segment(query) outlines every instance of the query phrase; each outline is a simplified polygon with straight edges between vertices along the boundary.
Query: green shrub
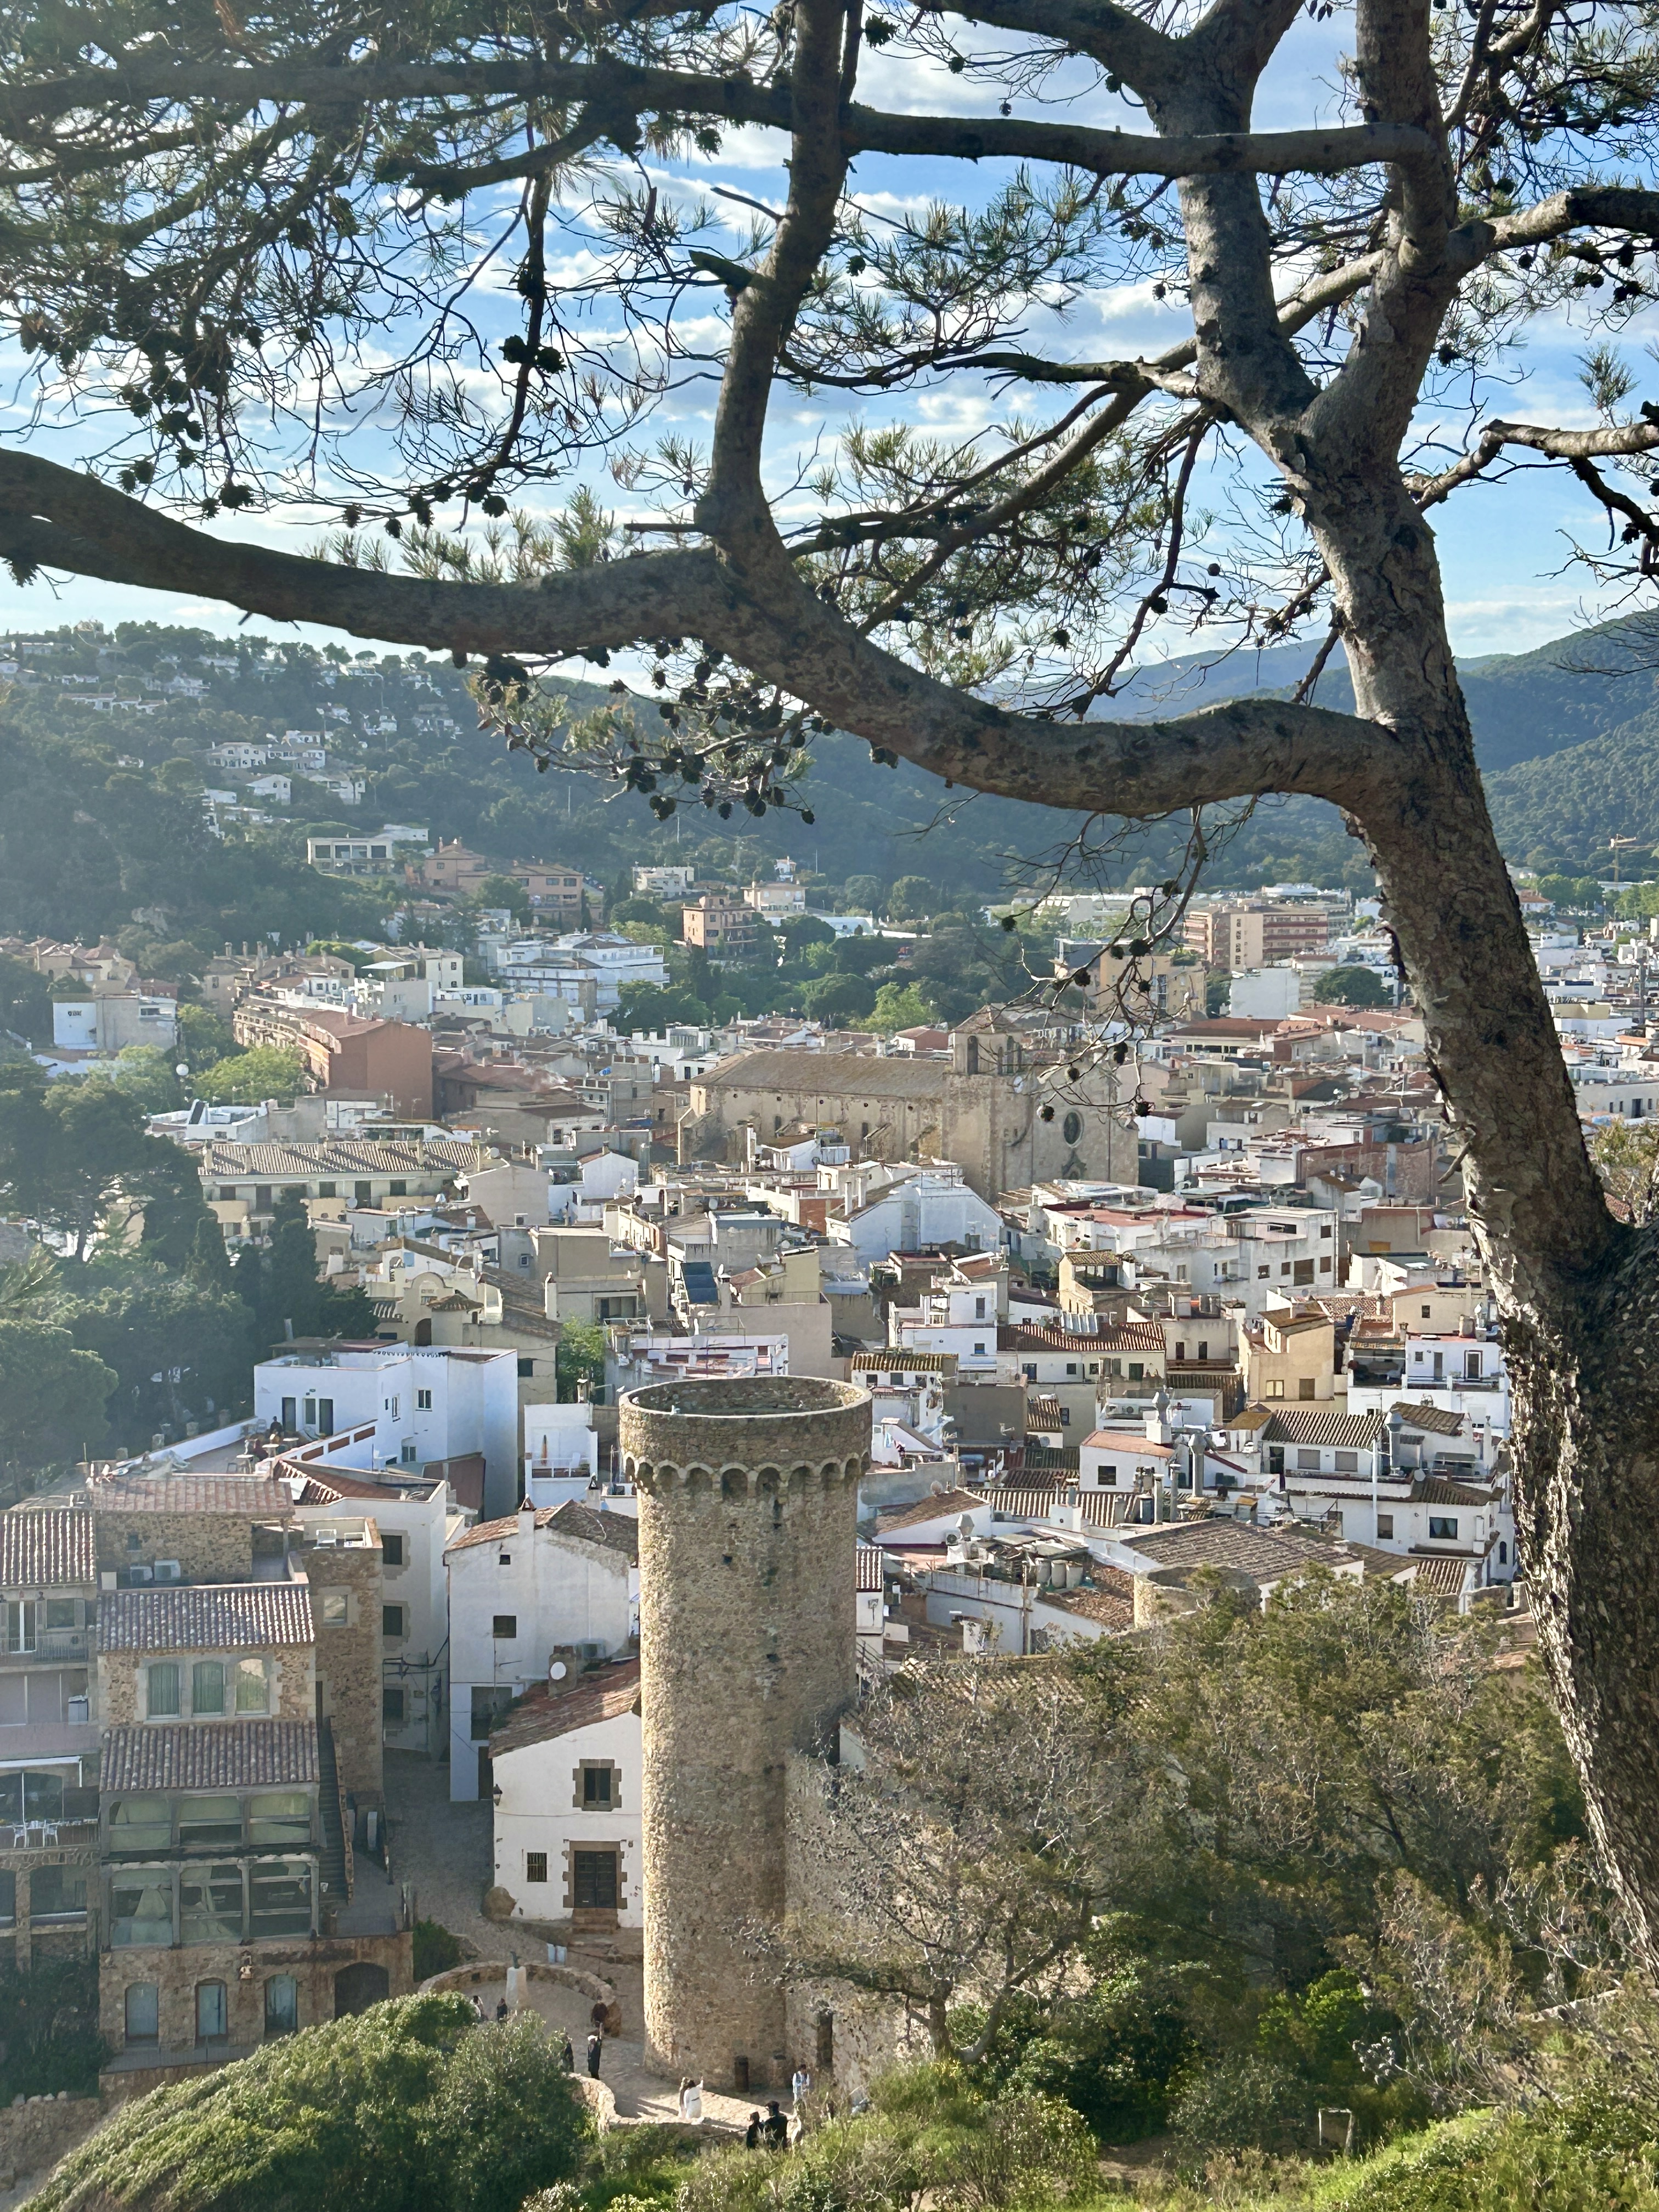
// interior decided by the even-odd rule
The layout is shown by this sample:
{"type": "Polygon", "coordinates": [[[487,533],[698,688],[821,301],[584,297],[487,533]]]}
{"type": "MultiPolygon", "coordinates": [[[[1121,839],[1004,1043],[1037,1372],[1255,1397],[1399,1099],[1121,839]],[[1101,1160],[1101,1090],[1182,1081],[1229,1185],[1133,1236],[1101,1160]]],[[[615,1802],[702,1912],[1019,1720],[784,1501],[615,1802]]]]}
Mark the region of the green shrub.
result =
{"type": "Polygon", "coordinates": [[[464,1956],[461,1939],[435,1920],[417,1919],[413,1932],[413,1972],[416,1984],[459,1966],[464,1956]]]}
{"type": "Polygon", "coordinates": [[[37,1963],[28,1973],[8,1967],[0,1972],[0,2104],[9,2105],[15,2097],[55,2094],[59,2091],[94,2094],[107,2047],[98,2031],[97,1967],[93,1961],[76,1959],[37,1963]]]}
{"type": "Polygon", "coordinates": [[[1330,2200],[1332,2212],[1659,2212],[1659,2114],[1650,2103],[1592,2094],[1505,2115],[1477,2130],[1440,2130],[1419,2151],[1385,2164],[1330,2200]]]}
{"type": "Polygon", "coordinates": [[[1311,2086],[1283,2061],[1260,2051],[1232,2052],[1191,2065],[1175,2085],[1170,2105],[1170,2118],[1183,2170],[1199,2170],[1212,2155],[1256,2149],[1283,2154],[1307,2147],[1316,2097],[1311,2086]]]}
{"type": "Polygon", "coordinates": [[[574,2172],[590,2126],[537,2021],[528,2014],[480,2028],[464,1998],[436,1993],[402,2000],[293,2035],[202,2078],[166,2086],[125,2107],[97,2135],[68,2157],[30,2203],[30,2212],[59,2212],[89,2204],[164,2212],[313,2212],[326,2203],[357,2212],[515,2212],[526,2196],[574,2172]]]}

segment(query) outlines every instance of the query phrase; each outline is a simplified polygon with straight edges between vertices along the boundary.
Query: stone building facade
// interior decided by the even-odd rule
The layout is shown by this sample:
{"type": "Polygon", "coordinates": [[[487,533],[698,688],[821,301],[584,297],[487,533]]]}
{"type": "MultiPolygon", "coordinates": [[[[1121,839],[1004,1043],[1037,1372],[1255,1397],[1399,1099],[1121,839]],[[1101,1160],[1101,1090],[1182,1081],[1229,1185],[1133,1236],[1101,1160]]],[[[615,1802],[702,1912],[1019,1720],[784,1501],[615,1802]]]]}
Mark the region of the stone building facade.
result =
{"type": "Polygon", "coordinates": [[[689,1114],[680,1126],[681,1159],[723,1156],[729,1141],[750,1127],[763,1144],[788,1127],[836,1127],[855,1157],[893,1160],[937,1158],[959,1163],[970,1189],[992,1204],[1004,1190],[1064,1177],[1133,1183],[1138,1178],[1138,1140],[1117,1104],[1111,1068],[1085,1068],[1073,1083],[1065,1066],[1030,1067],[1018,1038],[977,1018],[953,1036],[951,1060],[857,1053],[764,1049],[727,1060],[690,1083],[689,1114]]]}
{"type": "Polygon", "coordinates": [[[314,1630],[318,1717],[330,1720],[341,1786],[353,1796],[359,1808],[384,1804],[382,1741],[384,1585],[381,1540],[375,1520],[362,1513],[307,1524],[306,1546],[295,1554],[308,1581],[314,1630]]]}
{"type": "Polygon", "coordinates": [[[110,1474],[90,1479],[83,1494],[94,1516],[100,1578],[113,1573],[119,1582],[134,1578],[138,1569],[155,1568],[158,1561],[179,1570],[174,1579],[184,1582],[239,1581],[252,1576],[255,1554],[282,1553],[282,1530],[295,1523],[292,1495],[286,1485],[263,1477],[237,1474],[110,1474]]]}
{"type": "Polygon", "coordinates": [[[641,1790],[646,2040],[658,2065],[747,2094],[786,2087],[792,2064],[784,1987],[775,1969],[757,1963],[744,1933],[756,1921],[781,1922],[787,1908],[787,1771],[790,1753],[832,1750],[838,1721],[855,1698],[855,1512],[859,1480],[870,1464],[871,1400],[852,1385],[808,1377],[655,1384],[626,1395],[620,1408],[619,1452],[638,1493],[641,1547],[641,1790]]]}

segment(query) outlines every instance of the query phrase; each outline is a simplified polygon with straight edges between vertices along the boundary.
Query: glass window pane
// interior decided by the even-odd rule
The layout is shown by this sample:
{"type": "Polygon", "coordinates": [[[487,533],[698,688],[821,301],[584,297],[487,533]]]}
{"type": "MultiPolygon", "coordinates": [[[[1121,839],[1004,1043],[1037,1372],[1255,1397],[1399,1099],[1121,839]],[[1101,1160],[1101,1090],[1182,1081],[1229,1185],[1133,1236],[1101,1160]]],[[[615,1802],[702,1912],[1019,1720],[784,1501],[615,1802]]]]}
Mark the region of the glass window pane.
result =
{"type": "Polygon", "coordinates": [[[264,1662],[258,1659],[245,1659],[235,1662],[235,1710],[238,1714],[262,1714],[267,1711],[267,1695],[264,1662]]]}
{"type": "Polygon", "coordinates": [[[26,1820],[54,1821],[63,1819],[64,1784],[62,1771],[26,1772],[24,1776],[24,1808],[26,1820]]]}
{"type": "Polygon", "coordinates": [[[83,1917],[86,1909],[87,1870],[84,1867],[47,1865],[33,1869],[30,1883],[30,1917],[32,1923],[83,1917]]]}
{"type": "Polygon", "coordinates": [[[115,1947],[171,1944],[173,1928],[172,1875],[167,1869],[144,1870],[119,1877],[112,1888],[111,1941],[115,1947]]]}
{"type": "Polygon", "coordinates": [[[225,1711],[225,1668],[222,1661],[197,1662],[192,1669],[191,1706],[193,1714],[199,1717],[222,1716],[225,1711]]]}
{"type": "Polygon", "coordinates": [[[256,1936],[308,1934],[311,1928],[311,1864],[307,1861],[270,1861],[257,1862],[251,1869],[252,1933],[256,1936]]]}
{"type": "Polygon", "coordinates": [[[264,2033],[270,2037],[295,2033],[297,2029],[297,1982],[293,1976],[279,1975],[267,1979],[264,1990],[264,2033]]]}
{"type": "Polygon", "coordinates": [[[234,1795],[227,1796],[185,1797],[179,1802],[179,1837],[181,1846],[239,1843],[242,1838],[240,1801],[234,1795]]]}
{"type": "Polygon", "coordinates": [[[76,1618],[77,1601],[73,1599],[49,1598],[46,1601],[46,1626],[49,1631],[73,1631],[78,1625],[76,1618]]]}
{"type": "Polygon", "coordinates": [[[0,1773],[0,1822],[19,1823],[22,1820],[23,1778],[20,1772],[0,1773]]]}
{"type": "Polygon", "coordinates": [[[222,2039],[227,2033],[227,1990],[224,1983],[215,1981],[197,1984],[197,2038],[199,2042],[222,2039]]]}
{"type": "Polygon", "coordinates": [[[159,1987],[151,1982],[129,1984],[125,1992],[125,2040],[127,2045],[153,2043],[159,2039],[159,1987]]]}
{"type": "Polygon", "coordinates": [[[216,1942],[240,1942],[243,1936],[241,1869],[233,1864],[185,1869],[180,1877],[180,1942],[185,1944],[216,1942]]]}
{"type": "Polygon", "coordinates": [[[118,1799],[112,1804],[110,1815],[110,1849],[116,1853],[165,1849],[171,1839],[171,1802],[165,1795],[142,1795],[118,1799]]]}
{"type": "Polygon", "coordinates": [[[310,1801],[306,1791],[270,1791],[255,1795],[250,1801],[249,1838],[254,1844],[288,1845],[301,1844],[309,1840],[311,1830],[310,1801]]]}
{"type": "Polygon", "coordinates": [[[148,1713],[149,1717],[178,1717],[180,1711],[179,1693],[180,1685],[179,1668],[175,1662],[155,1662],[148,1668],[148,1713]]]}
{"type": "Polygon", "coordinates": [[[9,1929],[15,1925],[16,1880],[15,1872],[9,1869],[0,1870],[0,1929],[9,1929]]]}

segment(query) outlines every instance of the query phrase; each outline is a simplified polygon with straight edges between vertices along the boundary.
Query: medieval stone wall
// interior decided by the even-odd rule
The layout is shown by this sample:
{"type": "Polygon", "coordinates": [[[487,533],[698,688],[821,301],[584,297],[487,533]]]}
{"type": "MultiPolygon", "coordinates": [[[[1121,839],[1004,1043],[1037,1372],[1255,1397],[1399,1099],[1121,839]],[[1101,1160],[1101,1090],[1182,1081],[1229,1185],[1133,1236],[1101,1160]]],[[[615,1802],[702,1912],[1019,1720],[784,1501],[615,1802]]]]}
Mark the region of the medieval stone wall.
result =
{"type": "Polygon", "coordinates": [[[754,1956],[752,1927],[781,1919],[787,1906],[787,1763],[790,1753],[830,1748],[837,1719],[855,1698],[854,1522],[859,1479],[868,1465],[872,1411],[867,1395],[849,1384],[796,1376],[653,1385],[624,1397],[619,1410],[619,1450],[639,1491],[646,2033],[649,2048],[666,2070],[751,2092],[787,2087],[791,2063],[783,1988],[775,1967],[754,1956]]]}

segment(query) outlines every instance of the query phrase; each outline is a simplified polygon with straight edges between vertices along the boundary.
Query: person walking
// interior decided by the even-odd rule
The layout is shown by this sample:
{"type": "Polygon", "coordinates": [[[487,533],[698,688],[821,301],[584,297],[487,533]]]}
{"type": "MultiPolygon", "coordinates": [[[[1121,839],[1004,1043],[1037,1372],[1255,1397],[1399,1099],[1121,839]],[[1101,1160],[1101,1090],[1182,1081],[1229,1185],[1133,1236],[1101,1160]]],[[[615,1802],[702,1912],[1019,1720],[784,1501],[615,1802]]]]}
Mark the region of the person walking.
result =
{"type": "Polygon", "coordinates": [[[560,2063],[562,2071],[568,2075],[574,2075],[575,2061],[574,2050],[568,2031],[562,2033],[560,2056],[560,2063]]]}
{"type": "Polygon", "coordinates": [[[787,2148],[788,2124],[777,2099],[769,2100],[767,2114],[762,2130],[766,2148],[780,2151],[787,2148]]]}
{"type": "Polygon", "coordinates": [[[603,2033],[596,2027],[589,2034],[586,2045],[587,2071],[590,2078],[597,2081],[600,2078],[603,2033]]]}
{"type": "Polygon", "coordinates": [[[798,2115],[811,2088],[811,2075],[804,2065],[799,2065],[793,2074],[792,2086],[793,2101],[798,2115]]]}
{"type": "Polygon", "coordinates": [[[763,2137],[763,2127],[762,2116],[758,2111],[751,2111],[744,2134],[744,2142],[745,2149],[755,2150],[761,2147],[763,2137]]]}
{"type": "Polygon", "coordinates": [[[494,2017],[498,2022],[507,2020],[509,2015],[509,2010],[505,1995],[498,2001],[494,2017]]]}
{"type": "Polygon", "coordinates": [[[701,2081],[686,2076],[681,2081],[679,2097],[679,2116],[682,2122],[688,2124],[701,2125],[704,2118],[701,2092],[701,2081]]]}

